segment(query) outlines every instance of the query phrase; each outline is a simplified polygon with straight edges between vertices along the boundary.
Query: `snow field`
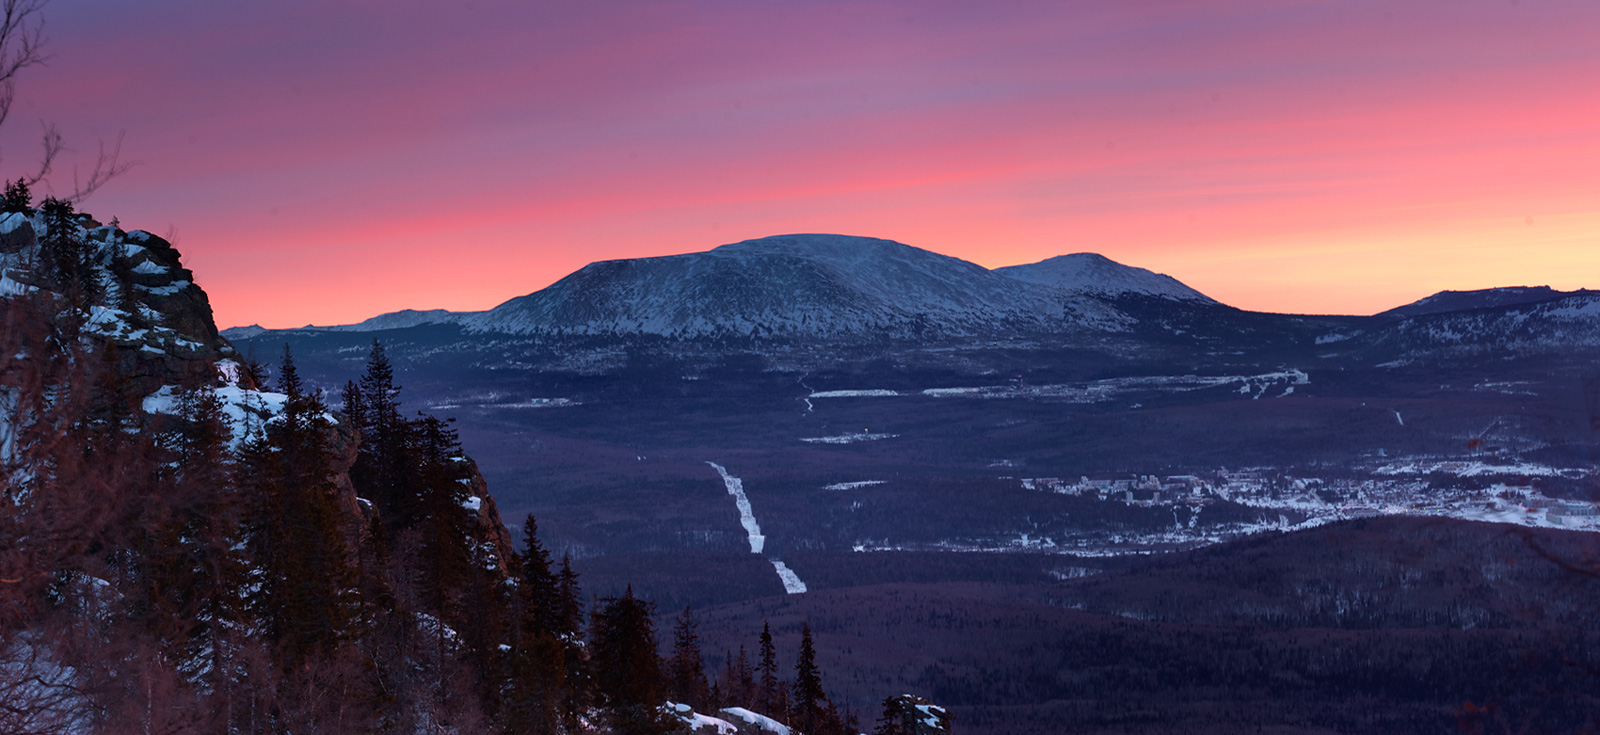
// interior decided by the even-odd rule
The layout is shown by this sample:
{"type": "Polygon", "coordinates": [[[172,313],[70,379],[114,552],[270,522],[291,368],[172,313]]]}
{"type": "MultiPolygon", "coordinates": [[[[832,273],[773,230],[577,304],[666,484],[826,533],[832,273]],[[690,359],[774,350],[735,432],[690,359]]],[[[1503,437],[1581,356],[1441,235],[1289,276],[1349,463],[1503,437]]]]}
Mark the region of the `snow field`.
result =
{"type": "MultiPolygon", "coordinates": [[[[747,532],[752,554],[762,554],[764,547],[764,537],[755,518],[748,498],[744,491],[742,480],[728,473],[724,467],[714,462],[705,462],[717,471],[724,483],[728,493],[734,497],[742,525],[747,532]]],[[[806,584],[780,560],[770,559],[788,595],[807,592],[806,584]]]]}
{"type": "Polygon", "coordinates": [[[748,498],[743,489],[742,480],[729,474],[724,467],[713,462],[706,462],[719,473],[730,495],[734,496],[737,509],[740,515],[740,521],[747,533],[752,553],[758,554],[762,553],[764,545],[764,537],[755,518],[748,498]]]}

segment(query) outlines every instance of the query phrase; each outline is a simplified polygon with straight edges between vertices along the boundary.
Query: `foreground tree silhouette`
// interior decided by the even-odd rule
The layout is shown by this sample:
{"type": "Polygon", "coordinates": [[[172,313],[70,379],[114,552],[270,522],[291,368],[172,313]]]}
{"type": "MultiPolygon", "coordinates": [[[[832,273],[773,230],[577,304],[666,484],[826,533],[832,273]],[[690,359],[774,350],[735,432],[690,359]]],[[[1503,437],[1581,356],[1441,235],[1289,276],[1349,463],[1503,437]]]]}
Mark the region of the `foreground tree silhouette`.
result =
{"type": "Polygon", "coordinates": [[[590,639],[596,701],[606,711],[608,723],[617,735],[650,735],[673,731],[673,721],[659,710],[666,696],[653,624],[654,604],[635,598],[630,585],[622,597],[602,597],[592,616],[590,639]]]}

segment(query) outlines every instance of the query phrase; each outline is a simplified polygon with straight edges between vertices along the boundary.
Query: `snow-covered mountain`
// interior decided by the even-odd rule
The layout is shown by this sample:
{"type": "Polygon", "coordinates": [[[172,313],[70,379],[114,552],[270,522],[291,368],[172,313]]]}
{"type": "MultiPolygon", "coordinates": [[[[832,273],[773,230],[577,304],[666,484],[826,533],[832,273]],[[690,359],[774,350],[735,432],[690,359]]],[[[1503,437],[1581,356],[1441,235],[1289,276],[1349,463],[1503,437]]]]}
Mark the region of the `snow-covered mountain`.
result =
{"type": "Polygon", "coordinates": [[[1154,296],[1183,301],[1215,303],[1212,299],[1169,276],[1140,268],[1123,265],[1101,255],[1093,253],[1078,253],[1054,257],[1037,263],[997,268],[994,272],[1027,282],[1049,286],[1073,293],[1113,297],[1128,295],[1154,296]]]}
{"type": "Polygon", "coordinates": [[[1375,316],[1404,318],[1467,310],[1524,305],[1556,300],[1577,292],[1562,292],[1546,286],[1531,287],[1506,287],[1465,291],[1443,291],[1411,303],[1382,312],[1375,316]]]}
{"type": "Polygon", "coordinates": [[[726,245],[701,253],[592,263],[541,291],[506,302],[490,311],[460,316],[459,321],[471,331],[521,334],[536,333],[603,335],[636,333],[679,337],[736,336],[854,337],[982,334],[1080,329],[1119,330],[1132,323],[1132,318],[1095,297],[1010,277],[958,259],[883,239],[821,234],[804,234],[762,238],[726,245]]]}
{"type": "Polygon", "coordinates": [[[1509,305],[1489,305],[1411,316],[1372,334],[1372,341],[1376,346],[1402,350],[1402,355],[1449,351],[1513,350],[1531,354],[1552,350],[1600,347],[1600,292],[1590,291],[1563,292],[1555,291],[1550,298],[1520,303],[1514,300],[1509,305]]]}

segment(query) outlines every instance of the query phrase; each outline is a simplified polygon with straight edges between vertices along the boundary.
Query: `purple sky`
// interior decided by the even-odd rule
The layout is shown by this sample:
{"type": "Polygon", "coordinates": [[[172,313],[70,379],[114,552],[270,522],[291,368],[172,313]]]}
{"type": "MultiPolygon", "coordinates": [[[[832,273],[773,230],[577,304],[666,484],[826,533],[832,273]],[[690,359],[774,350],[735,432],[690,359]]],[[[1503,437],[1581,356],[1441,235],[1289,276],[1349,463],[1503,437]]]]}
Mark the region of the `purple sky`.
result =
{"type": "MultiPolygon", "coordinates": [[[[883,236],[995,267],[1087,250],[1168,274],[1237,307],[1285,311],[1370,313],[1444,289],[1547,284],[1568,289],[1600,283],[1600,4],[1592,0],[1201,2],[904,2],[434,3],[355,1],[228,3],[163,0],[57,3],[46,7],[49,65],[23,75],[12,117],[0,133],[1,175],[17,176],[33,158],[39,118],[57,121],[80,159],[125,130],[124,154],[143,163],[85,203],[87,211],[162,235],[171,229],[225,326],[351,322],[396,308],[480,309],[537,289],[593,260],[695,251],[748,238],[796,231],[883,236]]],[[[61,166],[56,188],[70,188],[71,165],[61,166]]]]}

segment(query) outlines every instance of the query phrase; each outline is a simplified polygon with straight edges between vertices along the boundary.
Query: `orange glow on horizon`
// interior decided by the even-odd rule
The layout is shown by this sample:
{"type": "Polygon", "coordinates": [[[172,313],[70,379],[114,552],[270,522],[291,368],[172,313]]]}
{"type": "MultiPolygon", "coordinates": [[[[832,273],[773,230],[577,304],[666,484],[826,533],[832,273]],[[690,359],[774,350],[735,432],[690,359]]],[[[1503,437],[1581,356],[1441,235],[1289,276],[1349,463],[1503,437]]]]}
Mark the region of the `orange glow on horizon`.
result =
{"type": "MultiPolygon", "coordinates": [[[[480,310],[541,288],[592,261],[691,252],[774,233],[827,232],[884,237],[996,268],[1084,250],[1169,275],[1225,303],[1245,309],[1300,313],[1372,314],[1443,290],[1538,284],[1568,290],[1600,284],[1600,85],[1600,5],[1583,0],[1441,6],[1356,0],[1239,3],[1232,0],[1176,0],[1122,5],[1024,0],[991,8],[951,2],[795,6],[640,3],[633,13],[483,0],[474,14],[401,0],[413,12],[296,0],[278,6],[209,6],[200,14],[182,0],[156,0],[140,10],[51,5],[52,64],[21,81],[15,118],[55,119],[78,148],[126,128],[125,150],[145,163],[86,204],[87,211],[160,234],[174,226],[187,263],[210,296],[219,326],[351,323],[400,308],[480,310]]],[[[23,162],[36,132],[16,124],[0,130],[4,163],[23,162]]]]}

